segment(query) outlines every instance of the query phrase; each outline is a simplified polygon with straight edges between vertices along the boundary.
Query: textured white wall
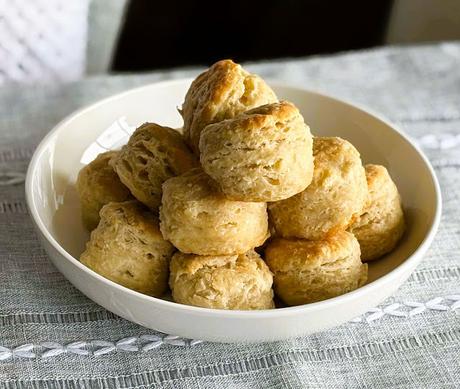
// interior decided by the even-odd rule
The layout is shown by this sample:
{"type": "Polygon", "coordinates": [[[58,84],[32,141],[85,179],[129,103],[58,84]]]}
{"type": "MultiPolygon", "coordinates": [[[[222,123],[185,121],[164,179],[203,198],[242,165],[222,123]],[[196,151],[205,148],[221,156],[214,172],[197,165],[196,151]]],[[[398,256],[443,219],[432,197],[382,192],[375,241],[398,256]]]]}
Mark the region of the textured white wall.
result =
{"type": "Polygon", "coordinates": [[[86,52],[88,7],[88,0],[71,1],[65,0],[35,0],[31,1],[17,0],[0,1],[0,84],[13,82],[20,83],[52,83],[76,80],[84,74],[86,61],[86,52]]]}

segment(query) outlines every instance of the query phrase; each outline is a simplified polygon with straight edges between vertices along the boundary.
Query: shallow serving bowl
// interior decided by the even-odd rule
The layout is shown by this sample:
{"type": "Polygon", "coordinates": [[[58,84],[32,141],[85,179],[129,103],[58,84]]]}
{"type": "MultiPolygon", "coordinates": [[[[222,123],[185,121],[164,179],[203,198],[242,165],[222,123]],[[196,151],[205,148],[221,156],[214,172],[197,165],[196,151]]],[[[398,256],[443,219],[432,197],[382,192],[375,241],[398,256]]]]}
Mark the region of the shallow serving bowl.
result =
{"type": "Polygon", "coordinates": [[[292,101],[298,106],[315,135],[340,136],[352,142],[360,152],[364,163],[383,164],[388,168],[401,193],[407,217],[407,232],[396,250],[382,259],[369,264],[369,282],[357,290],[329,300],[301,306],[260,311],[235,311],[213,310],[182,305],[138,293],[108,280],[81,264],[78,259],[89,236],[81,224],[79,203],[75,188],[77,172],[100,152],[116,148],[125,143],[136,126],[149,120],[173,127],[180,127],[182,123],[177,108],[182,101],[191,80],[180,80],[149,85],[122,93],[101,101],[75,113],[56,126],[39,145],[29,166],[26,183],[26,194],[31,216],[44,247],[55,265],[71,283],[91,299],[112,312],[138,324],[167,333],[195,339],[225,342],[250,342],[278,340],[312,333],[336,326],[362,314],[392,294],[409,276],[420,261],[432,241],[438,226],[441,212],[441,202],[439,186],[431,166],[421,151],[395,127],[383,119],[351,104],[313,92],[281,85],[272,85],[280,98],[292,101]]]}

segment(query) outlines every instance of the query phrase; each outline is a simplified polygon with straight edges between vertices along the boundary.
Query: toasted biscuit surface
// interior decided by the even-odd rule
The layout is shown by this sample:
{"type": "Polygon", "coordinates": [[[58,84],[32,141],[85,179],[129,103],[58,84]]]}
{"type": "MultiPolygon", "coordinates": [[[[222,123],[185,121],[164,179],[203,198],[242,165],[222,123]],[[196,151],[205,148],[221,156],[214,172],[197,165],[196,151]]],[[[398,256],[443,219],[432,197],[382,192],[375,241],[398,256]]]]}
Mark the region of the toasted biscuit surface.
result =
{"type": "Polygon", "coordinates": [[[291,103],[283,101],[279,103],[274,103],[256,108],[239,115],[232,119],[225,120],[208,126],[201,132],[200,147],[200,158],[204,171],[219,183],[220,189],[228,198],[245,201],[275,201],[285,199],[304,190],[310,184],[313,173],[312,139],[310,131],[298,109],[291,103]]]}
{"type": "Polygon", "coordinates": [[[175,248],[161,236],[157,218],[140,203],[135,200],[119,203],[110,203],[104,206],[101,211],[101,220],[98,226],[91,234],[91,238],[85,250],[80,259],[82,263],[103,276],[119,284],[139,292],[155,296],[160,296],[166,291],[169,272],[169,262],[175,248]]]}
{"type": "Polygon", "coordinates": [[[181,113],[184,120],[184,136],[190,146],[195,153],[199,154],[199,142],[202,129],[209,124],[233,117],[252,108],[277,101],[277,97],[270,87],[258,76],[247,72],[239,65],[230,60],[221,60],[213,65],[206,71],[198,76],[192,83],[183,103],[181,113]]]}
{"type": "Polygon", "coordinates": [[[162,205],[160,210],[161,230],[165,239],[170,240],[181,252],[205,255],[213,255],[243,253],[262,244],[268,236],[268,221],[265,202],[246,202],[229,200],[219,192],[211,178],[200,169],[194,169],[180,176],[172,178],[166,181],[163,186],[163,192],[162,205]]]}
{"type": "Polygon", "coordinates": [[[79,195],[82,211],[82,217],[85,227],[90,231],[97,227],[100,219],[99,212],[104,205],[110,202],[124,201],[130,198],[130,193],[127,187],[122,184],[117,174],[109,164],[109,161],[119,153],[116,151],[110,151],[98,155],[93,161],[81,169],[78,175],[76,186],[79,195]]]}
{"type": "Polygon", "coordinates": [[[272,274],[265,263],[253,250],[243,254],[226,256],[202,256],[186,254],[177,252],[171,260],[169,285],[172,291],[174,301],[184,304],[217,309],[233,309],[248,310],[273,308],[272,274]]]}
{"type": "Polygon", "coordinates": [[[274,284],[275,292],[287,305],[299,305],[323,300],[344,294],[355,289],[364,284],[367,278],[367,265],[362,263],[360,259],[360,249],[358,241],[352,234],[344,231],[339,231],[324,240],[310,241],[299,239],[288,239],[278,238],[273,240],[267,247],[265,252],[267,264],[274,275],[274,284]]]}
{"type": "Polygon", "coordinates": [[[359,242],[361,247],[361,254],[363,261],[368,261],[376,259],[389,252],[394,248],[404,233],[405,225],[403,212],[399,193],[386,168],[381,165],[365,165],[366,176],[368,185],[368,200],[364,212],[350,228],[350,231],[355,235],[359,242]]]}
{"type": "Polygon", "coordinates": [[[162,185],[164,181],[171,177],[179,175],[194,167],[198,166],[198,162],[184,142],[182,136],[175,130],[152,123],[145,123],[134,132],[129,141],[111,161],[112,165],[123,183],[128,187],[133,195],[153,211],[157,212],[161,201],[162,185]]]}
{"type": "Polygon", "coordinates": [[[270,217],[277,234],[283,237],[294,237],[317,240],[322,239],[338,230],[345,229],[361,214],[366,201],[367,193],[367,186],[365,172],[358,152],[352,144],[340,138],[334,137],[315,137],[313,143],[314,169],[312,182],[304,191],[292,197],[269,205],[270,217]]]}

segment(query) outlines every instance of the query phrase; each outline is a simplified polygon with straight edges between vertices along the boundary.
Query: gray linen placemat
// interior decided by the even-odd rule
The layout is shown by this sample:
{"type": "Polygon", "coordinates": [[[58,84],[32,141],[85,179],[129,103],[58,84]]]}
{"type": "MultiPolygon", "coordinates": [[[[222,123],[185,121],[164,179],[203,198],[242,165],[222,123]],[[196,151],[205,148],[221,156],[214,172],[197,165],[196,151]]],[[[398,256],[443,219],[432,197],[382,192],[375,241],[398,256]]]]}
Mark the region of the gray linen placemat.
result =
{"type": "Polygon", "coordinates": [[[356,101],[382,113],[398,124],[423,147],[434,166],[442,186],[444,209],[440,230],[432,247],[413,275],[393,297],[358,320],[319,334],[283,342],[251,345],[193,344],[172,336],[166,337],[117,317],[90,301],[69,284],[50,262],[36,239],[25,204],[23,182],[24,174],[34,148],[43,136],[63,117],[79,107],[128,88],[159,80],[195,75],[197,70],[163,72],[141,75],[97,77],[57,88],[1,88],[0,96],[0,388],[65,388],[114,387],[133,388],[156,387],[174,388],[219,386],[223,388],[267,388],[290,387],[335,388],[460,387],[460,116],[460,43],[445,43],[431,46],[383,49],[308,59],[281,61],[249,65],[250,69],[270,79],[282,80],[356,101]]]}

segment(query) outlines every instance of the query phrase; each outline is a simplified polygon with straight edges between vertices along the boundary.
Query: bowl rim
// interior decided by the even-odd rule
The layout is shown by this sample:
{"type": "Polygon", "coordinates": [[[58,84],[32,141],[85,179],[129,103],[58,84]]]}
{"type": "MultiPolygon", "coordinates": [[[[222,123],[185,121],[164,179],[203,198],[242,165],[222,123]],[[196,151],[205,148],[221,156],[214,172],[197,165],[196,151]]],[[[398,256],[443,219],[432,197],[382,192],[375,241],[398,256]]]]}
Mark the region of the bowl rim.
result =
{"type": "Polygon", "coordinates": [[[57,241],[46,227],[39,215],[33,195],[32,185],[38,162],[51,141],[69,122],[107,103],[155,86],[160,87],[189,83],[194,79],[188,78],[181,79],[160,81],[129,89],[102,99],[76,110],[57,123],[38,144],[29,163],[26,175],[25,186],[26,201],[32,220],[43,236],[60,255],[91,277],[100,281],[107,286],[132,295],[132,297],[162,306],[166,309],[182,311],[197,315],[247,319],[275,317],[295,315],[302,312],[320,310],[364,296],[369,292],[382,286],[394,279],[421,260],[420,255],[424,253],[434,239],[441,219],[442,207],[441,190],[433,168],[422,150],[404,134],[402,130],[383,116],[369,108],[346,99],[331,96],[320,91],[300,87],[289,83],[272,80],[267,81],[273,87],[292,89],[301,92],[305,92],[358,110],[373,117],[389,127],[405,142],[415,149],[428,169],[435,194],[435,214],[427,234],[414,252],[395,268],[386,274],[368,284],[348,293],[322,301],[296,306],[259,310],[230,310],[206,308],[186,305],[143,294],[116,283],[100,275],[87,267],[65,250],[57,241]]]}

